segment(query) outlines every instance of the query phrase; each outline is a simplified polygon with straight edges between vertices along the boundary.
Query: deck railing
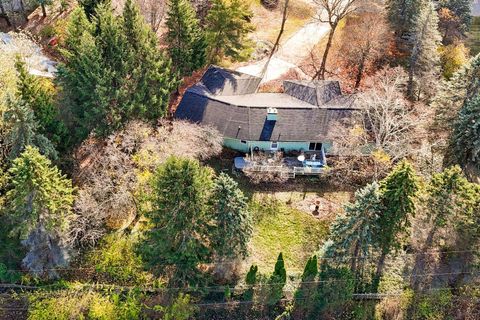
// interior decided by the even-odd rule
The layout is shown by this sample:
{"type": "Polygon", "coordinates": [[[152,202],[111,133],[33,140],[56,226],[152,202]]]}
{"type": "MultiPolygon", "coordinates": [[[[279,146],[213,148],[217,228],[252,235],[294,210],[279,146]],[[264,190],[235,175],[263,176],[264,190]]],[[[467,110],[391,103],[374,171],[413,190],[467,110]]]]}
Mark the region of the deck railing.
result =
{"type": "Polygon", "coordinates": [[[246,166],[243,170],[253,172],[261,172],[268,173],[266,172],[275,173],[279,173],[288,175],[294,177],[297,175],[319,175],[323,173],[324,169],[325,168],[302,167],[274,166],[276,165],[263,165],[251,164],[246,166]]]}

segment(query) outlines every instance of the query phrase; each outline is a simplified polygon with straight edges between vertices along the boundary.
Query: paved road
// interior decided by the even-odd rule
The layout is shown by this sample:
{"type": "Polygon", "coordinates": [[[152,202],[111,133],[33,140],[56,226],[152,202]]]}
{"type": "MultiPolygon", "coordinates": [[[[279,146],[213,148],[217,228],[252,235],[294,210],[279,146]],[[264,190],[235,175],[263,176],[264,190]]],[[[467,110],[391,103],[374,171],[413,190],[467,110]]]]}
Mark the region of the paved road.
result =
{"type": "MultiPolygon", "coordinates": [[[[296,68],[304,60],[309,57],[311,51],[317,43],[321,41],[323,37],[327,35],[330,29],[329,24],[313,21],[308,23],[298,31],[291,36],[287,41],[280,45],[279,49],[274,55],[269,65],[262,82],[266,82],[277,79],[279,78],[290,70],[296,68]]],[[[238,68],[238,71],[253,75],[260,76],[267,59],[266,58],[258,62],[238,68]]]]}

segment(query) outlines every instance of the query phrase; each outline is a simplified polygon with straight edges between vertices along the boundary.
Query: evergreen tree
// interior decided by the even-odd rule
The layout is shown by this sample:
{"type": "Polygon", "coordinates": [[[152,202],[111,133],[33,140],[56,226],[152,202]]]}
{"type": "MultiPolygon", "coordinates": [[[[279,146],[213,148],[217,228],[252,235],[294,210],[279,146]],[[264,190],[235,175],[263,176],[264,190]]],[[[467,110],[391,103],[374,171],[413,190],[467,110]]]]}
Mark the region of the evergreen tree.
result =
{"type": "Polygon", "coordinates": [[[60,171],[52,165],[50,161],[39,153],[38,149],[28,146],[18,159],[13,160],[12,168],[8,171],[11,177],[10,181],[10,188],[6,196],[9,214],[15,223],[21,237],[25,239],[23,243],[28,249],[27,255],[23,260],[24,266],[37,275],[44,275],[55,276],[56,272],[50,269],[67,264],[68,257],[63,242],[63,236],[68,229],[72,214],[72,206],[74,201],[72,182],[62,175],[60,171]]]}
{"type": "Polygon", "coordinates": [[[454,130],[451,139],[451,147],[449,151],[458,164],[459,164],[464,168],[473,167],[478,172],[480,172],[480,94],[478,94],[472,98],[467,100],[460,111],[458,117],[454,123],[454,130]]]}
{"type": "MultiPolygon", "coordinates": [[[[435,235],[435,231],[439,228],[447,228],[450,230],[455,229],[464,234],[468,230],[460,227],[462,221],[468,221],[470,217],[474,215],[475,206],[479,200],[475,185],[466,179],[460,167],[456,166],[445,169],[444,171],[433,176],[427,187],[427,195],[426,204],[428,217],[432,220],[434,227],[428,237],[426,245],[431,246],[435,235]]],[[[449,233],[448,238],[453,237],[449,233]]],[[[462,238],[461,234],[456,238],[462,238]]]]}
{"type": "Polygon", "coordinates": [[[268,300],[269,305],[274,305],[279,302],[283,295],[283,289],[286,283],[286,271],[284,263],[283,255],[284,254],[280,253],[275,264],[274,271],[270,277],[269,282],[270,290],[268,300]]]}
{"type": "Polygon", "coordinates": [[[67,37],[63,53],[67,63],[59,68],[59,78],[66,94],[66,105],[70,106],[74,119],[70,125],[76,132],[76,140],[83,140],[92,130],[98,134],[105,135],[121,127],[128,121],[135,118],[154,120],[166,114],[170,93],[179,85],[176,76],[171,70],[171,62],[157,49],[158,43],[156,37],[143,20],[136,5],[129,0],[125,4],[122,17],[115,16],[108,4],[102,4],[96,7],[96,14],[91,23],[88,22],[84,13],[78,10],[74,14],[67,28],[67,37]]]}
{"type": "Polygon", "coordinates": [[[325,254],[327,258],[332,259],[341,265],[346,264],[349,260],[349,266],[352,273],[361,279],[365,273],[366,262],[365,258],[370,255],[375,244],[376,233],[380,232],[377,225],[379,217],[383,211],[382,197],[378,184],[375,182],[356,192],[355,197],[355,202],[345,206],[346,216],[337,218],[332,228],[330,240],[331,244],[325,254]],[[352,257],[345,259],[345,256],[352,257]]]}
{"type": "Polygon", "coordinates": [[[211,250],[208,243],[211,222],[213,217],[209,211],[208,201],[212,190],[212,172],[209,168],[201,167],[198,161],[170,157],[155,173],[152,185],[153,189],[152,210],[146,214],[151,224],[151,229],[146,232],[146,241],[142,252],[148,262],[153,266],[159,263],[170,265],[173,270],[173,283],[186,284],[195,282],[199,277],[198,264],[210,261],[211,250]]]}
{"type": "Polygon", "coordinates": [[[53,159],[56,159],[58,155],[54,146],[49,139],[39,132],[39,126],[34,114],[29,105],[21,99],[9,99],[7,104],[8,108],[3,115],[5,123],[8,123],[7,132],[5,136],[4,146],[7,150],[6,155],[8,159],[12,160],[19,156],[25,149],[29,145],[35,146],[46,156],[53,159]]]}
{"type": "Polygon", "coordinates": [[[472,6],[472,0],[440,0],[439,3],[440,7],[447,8],[452,12],[460,19],[461,25],[460,31],[465,34],[469,30],[472,20],[472,14],[471,10],[472,6]]]}
{"type": "Polygon", "coordinates": [[[415,202],[420,188],[418,178],[412,166],[403,159],[381,183],[380,190],[382,195],[383,209],[378,220],[378,227],[375,238],[381,253],[380,257],[377,263],[377,268],[374,281],[374,289],[378,289],[378,283],[382,274],[386,257],[392,250],[399,249],[401,244],[401,240],[411,226],[410,219],[415,214],[415,202]]]}
{"type": "Polygon", "coordinates": [[[308,259],[303,272],[301,279],[302,281],[297,289],[295,293],[295,299],[299,301],[297,304],[297,312],[303,311],[302,314],[306,311],[312,302],[315,294],[316,283],[314,283],[316,278],[318,274],[318,263],[317,256],[315,255],[308,259]]]}
{"type": "Polygon", "coordinates": [[[110,0],[80,0],[79,3],[85,14],[88,19],[91,20],[93,19],[96,13],[96,10],[97,6],[105,4],[112,5],[110,4],[110,0]]]}
{"type": "Polygon", "coordinates": [[[148,24],[146,24],[136,4],[131,0],[127,0],[123,12],[123,29],[126,36],[128,62],[125,64],[127,69],[126,75],[135,75],[131,80],[132,84],[129,84],[130,92],[128,93],[133,101],[131,102],[135,107],[132,115],[127,115],[127,119],[133,117],[154,120],[166,115],[166,109],[168,105],[171,92],[177,88],[179,83],[176,73],[172,71],[172,64],[171,60],[158,50],[158,42],[157,37],[153,32],[148,24]],[[136,67],[139,61],[143,62],[136,67]]]}
{"type": "Polygon", "coordinates": [[[422,94],[429,98],[433,96],[436,84],[439,78],[439,73],[440,58],[438,48],[441,43],[441,36],[438,30],[438,15],[435,6],[431,0],[427,0],[426,4],[422,6],[417,17],[414,21],[414,25],[409,41],[412,48],[409,63],[409,71],[408,94],[410,98],[418,100],[421,98],[422,94]]]}
{"type": "Polygon", "coordinates": [[[388,19],[395,33],[398,47],[403,51],[407,51],[406,44],[406,39],[408,39],[412,27],[417,19],[417,17],[423,4],[424,0],[387,0],[386,4],[388,19]]]}
{"type": "Polygon", "coordinates": [[[62,122],[59,119],[59,113],[57,108],[54,103],[54,88],[52,83],[48,80],[39,78],[29,74],[25,64],[19,57],[15,64],[18,79],[17,82],[17,97],[32,109],[36,120],[38,124],[38,133],[39,133],[47,137],[56,145],[60,144],[65,137],[64,127],[62,122]]]}
{"type": "Polygon", "coordinates": [[[94,130],[98,125],[103,123],[107,115],[108,101],[107,96],[110,89],[110,75],[104,67],[100,50],[96,46],[94,37],[85,31],[80,37],[77,44],[75,45],[75,49],[67,52],[66,57],[69,61],[64,65],[60,65],[58,71],[58,78],[62,85],[66,98],[65,105],[69,106],[72,117],[67,125],[74,130],[74,139],[78,142],[86,138],[90,132],[94,130]]]}
{"type": "MultiPolygon", "coordinates": [[[[480,92],[480,55],[473,58],[458,71],[454,74],[450,80],[444,82],[434,101],[434,106],[436,110],[436,124],[440,130],[450,132],[454,129],[455,121],[461,108],[467,101],[480,92]]],[[[450,157],[455,153],[449,153],[448,160],[452,162],[450,157]]]]}
{"type": "Polygon", "coordinates": [[[318,262],[316,254],[308,259],[307,263],[304,269],[302,276],[302,281],[311,281],[315,278],[318,273],[318,262]]]}
{"type": "Polygon", "coordinates": [[[319,282],[315,292],[311,297],[312,302],[308,306],[307,314],[304,318],[309,319],[322,319],[327,318],[325,315],[336,311],[343,306],[351,300],[354,292],[355,282],[354,276],[348,268],[334,268],[324,263],[319,274],[319,282]]]}
{"type": "Polygon", "coordinates": [[[212,196],[212,208],[216,218],[216,229],[213,241],[213,246],[218,256],[222,258],[234,258],[239,256],[246,257],[248,253],[247,246],[252,234],[252,220],[251,215],[248,209],[246,198],[238,187],[238,183],[226,174],[221,173],[215,181],[212,196]]]}
{"type": "Polygon", "coordinates": [[[252,42],[248,37],[249,33],[253,31],[254,27],[249,21],[252,13],[248,6],[248,4],[239,0],[213,0],[211,8],[206,18],[206,37],[208,46],[207,49],[207,60],[211,63],[217,63],[227,57],[234,61],[243,61],[249,58],[252,51],[252,42]]]}
{"type": "Polygon", "coordinates": [[[246,276],[245,281],[245,282],[248,287],[248,289],[244,292],[243,296],[245,301],[251,301],[253,298],[254,289],[253,288],[257,282],[257,278],[258,266],[254,265],[252,265],[249,270],[246,276]]]}
{"type": "Polygon", "coordinates": [[[199,26],[199,21],[196,17],[196,14],[189,0],[170,0],[168,8],[166,24],[168,28],[167,39],[169,47],[169,53],[175,68],[181,75],[189,75],[194,71],[204,66],[206,62],[206,47],[205,36],[199,26]]]}

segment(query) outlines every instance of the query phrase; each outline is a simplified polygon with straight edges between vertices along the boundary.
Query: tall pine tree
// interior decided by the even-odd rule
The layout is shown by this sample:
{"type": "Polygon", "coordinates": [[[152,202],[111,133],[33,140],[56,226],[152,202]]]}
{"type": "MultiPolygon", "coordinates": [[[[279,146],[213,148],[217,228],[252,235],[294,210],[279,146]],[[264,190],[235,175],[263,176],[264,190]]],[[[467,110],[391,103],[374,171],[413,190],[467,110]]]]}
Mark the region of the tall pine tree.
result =
{"type": "Polygon", "coordinates": [[[216,228],[213,245],[219,258],[234,258],[239,256],[246,257],[248,250],[247,246],[252,234],[252,220],[251,215],[248,209],[246,198],[238,187],[238,184],[230,177],[222,172],[215,181],[212,197],[212,208],[216,218],[216,228]]]}
{"type": "MultiPolygon", "coordinates": [[[[157,264],[163,264],[170,265],[173,275],[171,282],[178,285],[184,285],[196,283],[200,279],[199,263],[210,262],[211,252],[209,245],[210,226],[213,218],[209,208],[209,199],[212,189],[212,170],[201,166],[198,161],[171,157],[155,173],[152,185],[153,189],[152,210],[147,214],[152,228],[146,232],[146,240],[142,252],[145,258],[153,267],[157,264]]],[[[163,271],[170,269],[162,267],[163,271]]]]}
{"type": "Polygon", "coordinates": [[[183,75],[189,75],[194,71],[204,66],[206,62],[206,43],[204,34],[199,25],[199,21],[189,0],[169,0],[166,24],[168,28],[167,36],[168,48],[169,53],[176,71],[183,75]]]}
{"type": "Polygon", "coordinates": [[[126,0],[122,16],[114,15],[109,4],[101,4],[96,7],[96,14],[91,24],[82,10],[75,10],[67,28],[67,37],[63,52],[66,62],[59,70],[59,79],[64,89],[66,101],[74,118],[70,126],[76,133],[77,141],[83,139],[92,131],[104,135],[122,127],[129,120],[138,118],[153,121],[166,114],[170,94],[178,85],[176,74],[171,69],[171,62],[158,48],[157,38],[144,21],[137,7],[131,0],[126,0]]]}
{"type": "Polygon", "coordinates": [[[480,95],[479,93],[465,102],[459,113],[458,117],[454,123],[454,129],[451,140],[451,148],[448,152],[452,152],[453,157],[456,161],[459,164],[470,173],[472,173],[477,176],[480,176],[480,95]]]}
{"type": "Polygon", "coordinates": [[[285,265],[282,252],[280,253],[275,264],[274,271],[270,277],[269,282],[270,289],[268,299],[268,304],[273,305],[277,304],[283,296],[283,289],[286,283],[287,276],[286,273],[285,265]]]}
{"type": "Polygon", "coordinates": [[[378,221],[378,227],[375,238],[381,253],[377,264],[377,268],[374,280],[374,289],[377,289],[380,278],[383,272],[386,257],[393,251],[400,248],[403,239],[408,230],[411,225],[410,219],[415,214],[415,203],[420,188],[418,178],[412,166],[407,161],[403,160],[393,170],[381,183],[380,189],[382,196],[383,210],[380,215],[378,221]]]}
{"type": "Polygon", "coordinates": [[[6,123],[8,123],[7,130],[3,147],[7,150],[5,155],[10,160],[12,160],[19,156],[25,149],[29,145],[37,147],[41,152],[41,153],[50,158],[56,159],[58,155],[56,150],[53,144],[47,137],[40,133],[39,125],[31,108],[27,103],[20,99],[10,99],[8,102],[8,109],[3,115],[6,123]]]}
{"type": "Polygon", "coordinates": [[[52,165],[50,161],[39,153],[38,149],[28,146],[19,158],[15,159],[9,173],[11,177],[10,183],[11,187],[7,194],[8,213],[12,216],[28,250],[27,256],[23,259],[23,263],[26,268],[36,275],[45,275],[51,277],[58,276],[54,269],[65,265],[68,261],[68,256],[63,241],[63,237],[68,229],[72,218],[73,192],[72,182],[62,175],[60,171],[52,165]]]}
{"type": "Polygon", "coordinates": [[[439,73],[440,58],[438,50],[442,39],[438,29],[438,15],[434,4],[431,0],[427,0],[426,4],[421,6],[418,16],[414,21],[414,25],[409,40],[411,47],[411,52],[409,62],[409,71],[408,94],[411,99],[419,100],[423,95],[427,98],[432,97],[435,92],[436,83],[438,83],[439,77],[439,73]]]}
{"type": "Polygon", "coordinates": [[[366,260],[374,250],[375,245],[376,235],[381,232],[378,228],[378,220],[383,211],[382,196],[378,183],[375,182],[368,185],[355,193],[355,202],[345,206],[346,216],[337,218],[332,228],[331,235],[331,244],[326,251],[325,256],[331,259],[331,262],[337,262],[340,266],[348,264],[352,273],[361,280],[366,273],[366,260]]]}
{"type": "Polygon", "coordinates": [[[249,33],[253,31],[254,27],[249,21],[252,13],[247,3],[236,0],[213,0],[211,8],[206,18],[206,37],[208,45],[207,50],[207,59],[209,63],[219,63],[223,58],[228,58],[234,61],[244,61],[251,55],[252,49],[252,42],[248,37],[249,33]]]}
{"type": "Polygon", "coordinates": [[[387,13],[389,22],[393,29],[397,40],[397,45],[400,50],[409,52],[406,39],[408,39],[413,25],[416,20],[424,0],[387,0],[386,3],[387,13]]]}

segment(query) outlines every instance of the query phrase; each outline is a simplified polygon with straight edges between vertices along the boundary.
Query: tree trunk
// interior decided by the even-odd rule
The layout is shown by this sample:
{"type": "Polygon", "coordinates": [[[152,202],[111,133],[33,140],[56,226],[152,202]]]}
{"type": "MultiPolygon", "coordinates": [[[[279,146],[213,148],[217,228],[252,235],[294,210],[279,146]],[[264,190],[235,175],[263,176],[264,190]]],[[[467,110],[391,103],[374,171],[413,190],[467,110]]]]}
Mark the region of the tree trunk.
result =
{"type": "Polygon", "coordinates": [[[326,65],[329,52],[333,42],[333,38],[337,25],[335,24],[331,24],[331,30],[330,30],[328,39],[326,47],[322,58],[322,62],[319,70],[315,76],[314,75],[314,79],[316,78],[319,80],[323,80],[325,79],[326,65]]]}
{"type": "Polygon", "coordinates": [[[12,26],[11,22],[5,9],[3,5],[3,1],[1,0],[0,1],[0,12],[3,16],[5,19],[8,27],[12,26]]]}
{"type": "Polygon", "coordinates": [[[384,265],[385,267],[385,262],[388,252],[384,250],[382,250],[382,253],[377,263],[377,265],[375,275],[373,279],[372,292],[375,292],[375,294],[378,290],[380,279],[383,273],[384,265]]]}
{"type": "Polygon", "coordinates": [[[351,268],[352,273],[356,274],[357,268],[357,262],[358,256],[360,249],[360,241],[357,241],[355,246],[351,261],[350,270],[351,268]]]}
{"type": "Polygon", "coordinates": [[[363,73],[365,68],[365,65],[366,55],[362,55],[362,59],[358,68],[358,70],[355,83],[354,89],[358,89],[360,85],[361,81],[363,77],[363,73]]]}
{"type": "Polygon", "coordinates": [[[42,14],[44,18],[47,16],[45,5],[44,3],[41,4],[42,14]]]}
{"type": "MultiPolygon", "coordinates": [[[[278,49],[281,37],[283,34],[287,17],[289,0],[286,0],[285,2],[282,19],[280,31],[279,32],[273,47],[272,48],[271,52],[263,68],[262,69],[261,76],[262,80],[268,70],[268,66],[275,53],[278,49]]],[[[257,92],[260,86],[260,81],[257,86],[256,90],[257,92]]]]}

